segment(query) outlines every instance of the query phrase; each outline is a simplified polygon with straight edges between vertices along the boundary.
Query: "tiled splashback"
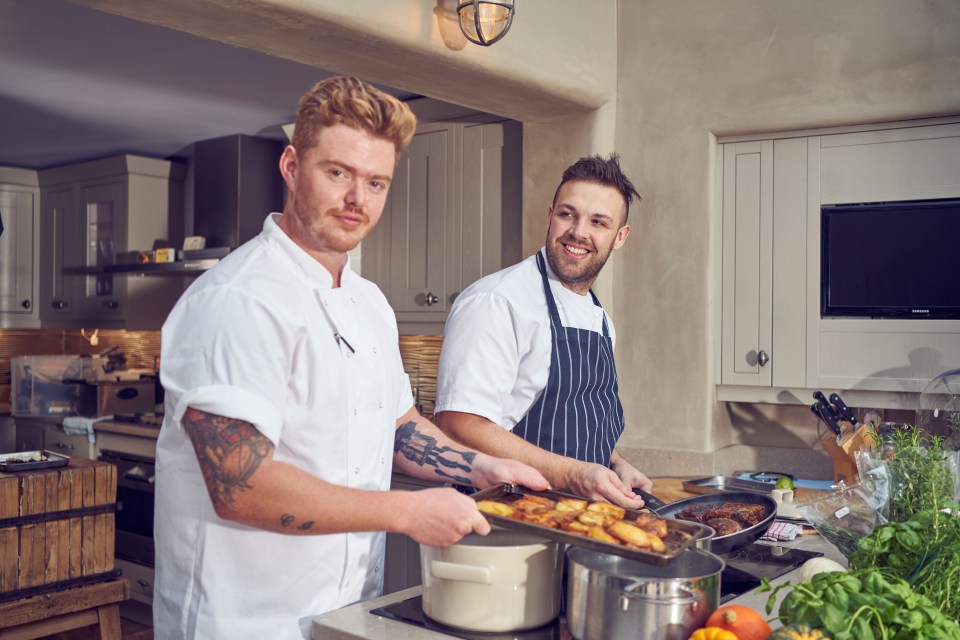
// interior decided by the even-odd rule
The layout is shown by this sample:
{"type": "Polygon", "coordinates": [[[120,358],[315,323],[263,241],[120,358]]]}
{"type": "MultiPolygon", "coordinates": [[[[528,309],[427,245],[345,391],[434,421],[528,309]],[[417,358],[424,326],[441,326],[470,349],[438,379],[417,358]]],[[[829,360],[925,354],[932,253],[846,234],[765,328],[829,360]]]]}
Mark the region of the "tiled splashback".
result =
{"type": "Polygon", "coordinates": [[[25,329],[0,329],[0,414],[10,413],[11,372],[10,357],[25,355],[92,355],[99,354],[112,347],[117,347],[125,355],[127,368],[153,368],[155,357],[160,355],[160,331],[150,331],[99,330],[97,334],[98,346],[92,347],[79,330],[25,329]]]}

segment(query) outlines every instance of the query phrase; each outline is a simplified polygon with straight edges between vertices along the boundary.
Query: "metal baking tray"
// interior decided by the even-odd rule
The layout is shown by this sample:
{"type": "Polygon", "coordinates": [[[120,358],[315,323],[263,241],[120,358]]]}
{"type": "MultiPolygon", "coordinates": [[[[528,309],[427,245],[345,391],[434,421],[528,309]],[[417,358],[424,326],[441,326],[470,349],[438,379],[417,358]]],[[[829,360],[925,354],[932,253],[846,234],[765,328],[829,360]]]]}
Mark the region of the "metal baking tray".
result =
{"type": "MultiPolygon", "coordinates": [[[[691,546],[697,538],[713,537],[714,531],[710,527],[694,522],[666,518],[668,533],[665,543],[666,549],[663,553],[631,548],[556,529],[486,512],[481,512],[492,525],[512,530],[521,531],[559,542],[628,558],[659,566],[665,566],[691,546]]],[[[471,497],[477,501],[484,500],[507,502],[526,495],[539,496],[555,500],[564,498],[585,499],[574,495],[557,491],[535,491],[511,484],[501,484],[475,493],[471,497]]],[[[635,518],[645,512],[638,510],[626,509],[626,515],[635,518]]]]}
{"type": "Polygon", "coordinates": [[[13,472],[61,467],[67,465],[70,457],[50,451],[44,450],[42,451],[31,451],[0,454],[0,471],[5,472],[13,472]],[[38,455],[42,456],[44,460],[23,462],[16,461],[32,457],[36,457],[38,455]]]}
{"type": "Polygon", "coordinates": [[[704,494],[729,491],[749,491],[760,493],[769,494],[774,486],[769,483],[726,476],[717,475],[698,479],[684,481],[682,487],[688,492],[698,494],[704,494]]]}

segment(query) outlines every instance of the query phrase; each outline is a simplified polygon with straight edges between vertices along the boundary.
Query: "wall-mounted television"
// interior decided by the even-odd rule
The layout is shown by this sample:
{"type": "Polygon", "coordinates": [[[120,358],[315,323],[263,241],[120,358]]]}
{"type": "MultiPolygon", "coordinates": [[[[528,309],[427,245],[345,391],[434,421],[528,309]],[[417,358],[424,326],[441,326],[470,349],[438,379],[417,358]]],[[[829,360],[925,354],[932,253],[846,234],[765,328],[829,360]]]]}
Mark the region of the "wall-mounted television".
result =
{"type": "Polygon", "coordinates": [[[943,318],[960,319],[960,199],[830,205],[821,206],[821,317],[910,318],[943,318]]]}

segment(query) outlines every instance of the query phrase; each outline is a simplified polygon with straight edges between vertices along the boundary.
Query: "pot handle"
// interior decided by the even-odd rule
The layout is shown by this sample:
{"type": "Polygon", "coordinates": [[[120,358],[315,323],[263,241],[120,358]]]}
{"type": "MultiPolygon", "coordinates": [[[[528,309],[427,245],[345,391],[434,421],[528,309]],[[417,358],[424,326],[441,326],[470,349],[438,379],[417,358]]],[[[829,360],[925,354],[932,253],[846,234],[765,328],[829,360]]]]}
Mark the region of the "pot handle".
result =
{"type": "Polygon", "coordinates": [[[657,604],[680,604],[684,605],[696,603],[702,596],[702,592],[681,584],[676,585],[676,589],[684,594],[683,595],[659,596],[655,594],[649,594],[642,591],[637,591],[638,588],[648,583],[648,581],[638,580],[624,588],[621,594],[621,606],[624,611],[628,609],[629,599],[638,599],[647,601],[657,604]]]}
{"type": "Polygon", "coordinates": [[[492,584],[493,580],[493,568],[486,566],[466,565],[436,560],[430,562],[430,571],[432,576],[440,579],[447,580],[485,584],[492,584]]]}
{"type": "Polygon", "coordinates": [[[646,507],[655,513],[667,506],[664,502],[647,492],[633,487],[633,491],[643,499],[646,507]]]}

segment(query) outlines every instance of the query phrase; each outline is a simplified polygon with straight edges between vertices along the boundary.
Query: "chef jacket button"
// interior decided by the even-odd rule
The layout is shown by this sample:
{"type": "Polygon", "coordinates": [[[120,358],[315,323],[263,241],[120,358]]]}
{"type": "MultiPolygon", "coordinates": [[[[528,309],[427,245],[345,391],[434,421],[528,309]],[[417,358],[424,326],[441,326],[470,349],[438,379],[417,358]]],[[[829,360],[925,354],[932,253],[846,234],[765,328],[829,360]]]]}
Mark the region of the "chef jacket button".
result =
{"type": "Polygon", "coordinates": [[[378,406],[381,410],[383,407],[383,403],[381,400],[378,404],[378,406]]]}
{"type": "Polygon", "coordinates": [[[373,353],[376,354],[377,352],[377,348],[375,347],[373,347],[373,353]]]}
{"type": "Polygon", "coordinates": [[[354,408],[353,413],[355,416],[358,415],[358,409],[356,408],[354,408]]]}
{"type": "Polygon", "coordinates": [[[378,573],[380,568],[379,565],[375,565],[374,568],[374,573],[378,573]]]}
{"type": "Polygon", "coordinates": [[[358,475],[360,471],[360,468],[358,467],[356,467],[354,471],[355,475],[358,475]]]}

